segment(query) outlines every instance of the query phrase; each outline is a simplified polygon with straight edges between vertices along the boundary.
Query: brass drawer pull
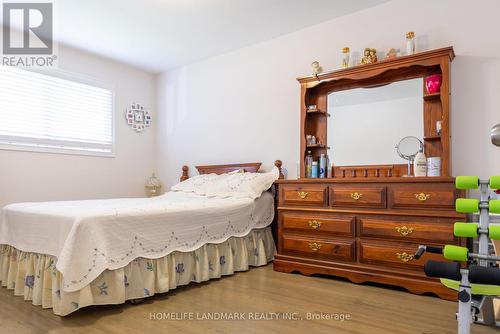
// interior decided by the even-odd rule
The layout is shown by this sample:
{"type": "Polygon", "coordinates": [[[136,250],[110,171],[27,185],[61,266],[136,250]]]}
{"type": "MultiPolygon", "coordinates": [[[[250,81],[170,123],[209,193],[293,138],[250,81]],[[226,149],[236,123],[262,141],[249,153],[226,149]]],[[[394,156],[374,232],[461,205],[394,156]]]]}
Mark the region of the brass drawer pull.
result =
{"type": "Polygon", "coordinates": [[[363,195],[362,193],[354,192],[355,193],[351,193],[350,195],[352,199],[357,200],[361,199],[363,195]]]}
{"type": "Polygon", "coordinates": [[[399,226],[394,229],[403,236],[406,236],[412,233],[413,233],[414,229],[413,227],[401,226],[399,226]]]}
{"type": "Polygon", "coordinates": [[[304,199],[310,194],[308,192],[300,191],[296,194],[298,194],[299,198],[304,199]]]}
{"type": "Polygon", "coordinates": [[[414,194],[416,199],[420,201],[425,201],[431,197],[431,195],[429,194],[421,193],[417,193],[419,194],[414,194]]]}
{"type": "Polygon", "coordinates": [[[321,222],[320,221],[312,220],[313,221],[308,221],[309,226],[314,229],[316,229],[320,228],[321,224],[321,222]]]}
{"type": "Polygon", "coordinates": [[[321,249],[322,245],[320,243],[314,242],[310,242],[309,244],[309,248],[313,251],[317,251],[321,249]]]}
{"type": "Polygon", "coordinates": [[[396,257],[403,262],[408,262],[414,259],[414,255],[413,254],[409,254],[405,252],[401,253],[396,253],[396,257]]]}

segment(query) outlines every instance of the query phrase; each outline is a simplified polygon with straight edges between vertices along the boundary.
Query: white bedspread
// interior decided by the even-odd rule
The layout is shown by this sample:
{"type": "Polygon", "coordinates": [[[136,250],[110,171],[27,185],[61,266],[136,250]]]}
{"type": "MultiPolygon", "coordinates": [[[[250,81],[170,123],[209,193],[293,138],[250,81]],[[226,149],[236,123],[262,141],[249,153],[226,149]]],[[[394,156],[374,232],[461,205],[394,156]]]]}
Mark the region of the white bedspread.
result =
{"type": "Polygon", "coordinates": [[[0,225],[0,244],[10,245],[22,251],[53,255],[58,258],[57,268],[64,276],[63,289],[68,292],[79,290],[91,282],[106,269],[114,270],[123,267],[136,258],[141,257],[153,259],[162,257],[174,251],[192,251],[207,243],[220,243],[232,236],[245,236],[251,229],[267,227],[272,221],[274,216],[274,208],[272,195],[266,191],[259,199],[210,198],[194,194],[178,192],[170,192],[155,198],[120,199],[10,204],[3,209],[0,225]]]}

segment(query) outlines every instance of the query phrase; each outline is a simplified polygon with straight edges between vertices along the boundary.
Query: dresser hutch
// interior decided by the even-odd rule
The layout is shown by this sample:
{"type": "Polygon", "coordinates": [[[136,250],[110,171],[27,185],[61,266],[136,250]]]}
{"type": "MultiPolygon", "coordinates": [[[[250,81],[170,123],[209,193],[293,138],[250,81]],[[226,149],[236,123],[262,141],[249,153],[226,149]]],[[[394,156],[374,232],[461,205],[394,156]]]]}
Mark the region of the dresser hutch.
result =
{"type": "MultiPolygon", "coordinates": [[[[344,277],[356,283],[375,282],[403,287],[409,291],[418,294],[431,292],[445,299],[456,300],[456,294],[442,286],[438,280],[427,278],[423,271],[423,265],[427,259],[442,259],[438,255],[427,253],[417,261],[413,255],[420,244],[433,245],[462,244],[462,240],[453,237],[453,223],[465,217],[454,211],[455,199],[464,195],[460,190],[456,190],[451,176],[450,137],[450,66],[454,56],[453,48],[449,47],[343,69],[298,79],[301,87],[300,122],[300,177],[295,180],[278,180],[277,254],[274,263],[274,270],[284,272],[299,272],[308,276],[317,273],[344,277]],[[420,136],[424,145],[426,156],[441,157],[441,177],[404,177],[407,171],[407,164],[384,164],[340,166],[334,165],[328,178],[306,178],[305,157],[309,150],[317,161],[321,153],[329,153],[327,124],[330,120],[328,110],[328,95],[333,92],[359,88],[377,87],[404,80],[426,77],[435,74],[442,74],[442,82],[440,92],[429,95],[422,84],[422,104],[423,132],[420,136]],[[308,145],[306,135],[314,135],[319,143],[308,145]],[[441,132],[436,127],[437,121],[441,121],[441,132]],[[316,106],[312,111],[310,105],[316,106]]],[[[384,136],[384,129],[380,129],[380,136],[384,136]]]]}

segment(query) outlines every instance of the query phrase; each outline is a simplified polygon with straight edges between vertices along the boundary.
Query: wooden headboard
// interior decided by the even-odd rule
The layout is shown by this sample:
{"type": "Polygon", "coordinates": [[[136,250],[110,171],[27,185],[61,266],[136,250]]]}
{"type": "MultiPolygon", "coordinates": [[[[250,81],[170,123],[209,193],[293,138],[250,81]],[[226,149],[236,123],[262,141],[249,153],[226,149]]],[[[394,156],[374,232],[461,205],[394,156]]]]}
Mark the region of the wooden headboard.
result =
{"type": "MultiPolygon", "coordinates": [[[[196,166],[196,168],[200,174],[209,174],[211,173],[220,174],[242,169],[246,172],[257,172],[261,165],[260,161],[257,163],[242,163],[234,164],[216,165],[212,165],[196,166]]],[[[189,178],[189,166],[183,166],[180,181],[183,181],[189,178]]],[[[281,168],[282,164],[281,160],[276,160],[274,164],[279,170],[280,174],[280,179],[284,178],[281,168]]]]}

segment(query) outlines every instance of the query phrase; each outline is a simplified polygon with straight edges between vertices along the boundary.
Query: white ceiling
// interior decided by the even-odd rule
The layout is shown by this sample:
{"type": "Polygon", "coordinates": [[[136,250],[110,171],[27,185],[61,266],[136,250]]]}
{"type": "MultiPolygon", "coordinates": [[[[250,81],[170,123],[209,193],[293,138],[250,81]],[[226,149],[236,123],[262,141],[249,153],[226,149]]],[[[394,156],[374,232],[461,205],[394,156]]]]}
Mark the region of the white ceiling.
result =
{"type": "Polygon", "coordinates": [[[337,17],[379,4],[388,0],[56,0],[56,21],[58,40],[65,44],[131,64],[152,72],[160,72],[266,40],[285,34],[337,17]]]}

